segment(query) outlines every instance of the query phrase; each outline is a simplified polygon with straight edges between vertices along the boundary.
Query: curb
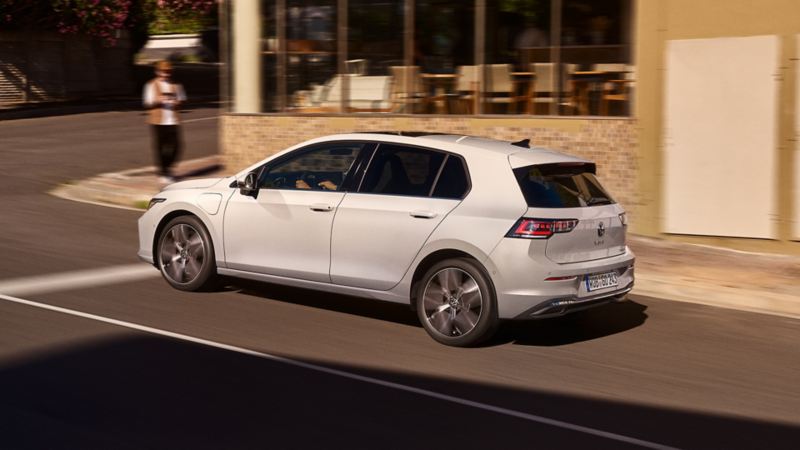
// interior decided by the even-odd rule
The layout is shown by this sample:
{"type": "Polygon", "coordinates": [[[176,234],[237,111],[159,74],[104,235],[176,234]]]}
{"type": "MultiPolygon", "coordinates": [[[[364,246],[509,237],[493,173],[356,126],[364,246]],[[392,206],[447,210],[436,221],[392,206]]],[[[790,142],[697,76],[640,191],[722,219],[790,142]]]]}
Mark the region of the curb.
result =
{"type": "Polygon", "coordinates": [[[144,212],[147,209],[136,205],[145,205],[153,195],[143,195],[140,193],[134,195],[116,194],[109,194],[108,190],[103,190],[98,188],[80,187],[73,185],[61,185],[47,192],[51,195],[67,200],[100,206],[144,212]],[[92,198],[96,200],[89,200],[92,198]]]}
{"type": "MultiPolygon", "coordinates": [[[[117,172],[104,173],[81,181],[63,183],[52,189],[47,193],[60,198],[90,204],[131,210],[144,211],[150,199],[160,191],[164,186],[155,180],[156,166],[146,166],[117,172]]],[[[176,172],[190,174],[187,178],[191,178],[191,174],[217,168],[221,167],[218,155],[179,162],[176,172]]]]}
{"type": "MultiPolygon", "coordinates": [[[[144,111],[140,98],[131,96],[118,98],[100,99],[94,101],[78,102],[73,101],[24,104],[4,108],[0,108],[0,121],[39,118],[58,116],[123,110],[138,111],[144,111]]],[[[199,104],[210,102],[221,102],[219,96],[197,96],[191,98],[186,105],[199,104]]]]}
{"type": "Polygon", "coordinates": [[[712,284],[689,281],[677,282],[670,277],[649,273],[643,273],[637,268],[634,288],[630,294],[724,308],[785,317],[795,319],[800,319],[800,298],[791,295],[729,287],[712,284]]]}
{"type": "Polygon", "coordinates": [[[0,121],[35,118],[109,111],[120,109],[141,109],[141,102],[137,99],[127,98],[118,100],[110,100],[106,102],[97,102],[81,104],[61,103],[29,104],[13,107],[6,109],[0,109],[0,121]]]}

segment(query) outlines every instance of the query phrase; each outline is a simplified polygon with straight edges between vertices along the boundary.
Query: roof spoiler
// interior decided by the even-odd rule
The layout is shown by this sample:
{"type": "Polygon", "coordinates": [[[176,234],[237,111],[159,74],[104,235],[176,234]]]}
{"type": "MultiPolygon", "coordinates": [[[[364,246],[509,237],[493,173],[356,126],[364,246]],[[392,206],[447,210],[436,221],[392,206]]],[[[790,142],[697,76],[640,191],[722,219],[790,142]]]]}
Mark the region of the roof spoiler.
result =
{"type": "Polygon", "coordinates": [[[512,142],[511,145],[517,146],[519,147],[526,148],[530,149],[530,139],[524,139],[516,142],[512,142]]]}

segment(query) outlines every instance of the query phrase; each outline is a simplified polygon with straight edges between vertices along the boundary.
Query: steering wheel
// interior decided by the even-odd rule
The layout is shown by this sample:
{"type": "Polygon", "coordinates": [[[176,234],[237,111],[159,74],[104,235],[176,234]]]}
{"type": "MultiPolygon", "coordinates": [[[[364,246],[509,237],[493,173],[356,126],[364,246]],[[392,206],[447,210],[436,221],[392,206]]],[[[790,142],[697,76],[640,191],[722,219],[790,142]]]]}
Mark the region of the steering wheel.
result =
{"type": "Polygon", "coordinates": [[[279,176],[272,180],[272,187],[274,188],[278,188],[283,187],[286,183],[286,178],[282,176],[279,176]]]}

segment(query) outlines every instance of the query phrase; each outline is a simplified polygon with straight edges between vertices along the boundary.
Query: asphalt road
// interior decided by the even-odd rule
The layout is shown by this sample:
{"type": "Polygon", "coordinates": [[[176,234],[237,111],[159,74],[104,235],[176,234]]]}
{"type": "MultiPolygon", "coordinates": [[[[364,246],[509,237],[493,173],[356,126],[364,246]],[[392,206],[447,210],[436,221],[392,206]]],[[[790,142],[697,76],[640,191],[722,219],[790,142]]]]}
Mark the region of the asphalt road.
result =
{"type": "MultiPolygon", "coordinates": [[[[443,347],[427,337],[408,308],[398,305],[243,281],[215,293],[192,294],[171,290],[155,271],[136,259],[138,212],[71,202],[45,194],[57,184],[104,172],[152,164],[148,136],[140,112],[124,111],[0,122],[0,295],[0,320],[0,449],[285,448],[795,448],[800,440],[800,321],[631,295],[631,301],[545,322],[507,324],[490,344],[473,350],[443,347]],[[14,284],[25,288],[3,293],[14,284]]],[[[185,116],[186,158],[216,153],[217,110],[197,108],[185,116]]]]}

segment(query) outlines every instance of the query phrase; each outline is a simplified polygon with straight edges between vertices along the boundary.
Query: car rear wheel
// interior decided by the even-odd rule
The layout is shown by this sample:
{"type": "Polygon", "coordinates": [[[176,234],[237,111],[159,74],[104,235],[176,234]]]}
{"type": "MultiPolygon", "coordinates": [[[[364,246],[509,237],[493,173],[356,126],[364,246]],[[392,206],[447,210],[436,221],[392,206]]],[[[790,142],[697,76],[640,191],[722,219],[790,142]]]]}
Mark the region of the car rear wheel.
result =
{"type": "Polygon", "coordinates": [[[159,238],[158,245],[158,266],[165,280],[176,289],[188,291],[197,291],[211,289],[216,282],[217,278],[213,244],[205,227],[200,220],[193,216],[181,216],[173,219],[166,225],[159,238]]]}
{"type": "Polygon", "coordinates": [[[455,258],[441,261],[428,270],[419,284],[419,290],[416,297],[418,315],[423,326],[432,338],[446,345],[462,347],[476,345],[491,337],[497,327],[498,323],[495,292],[490,280],[481,266],[472,260],[464,258],[455,258]]]}

